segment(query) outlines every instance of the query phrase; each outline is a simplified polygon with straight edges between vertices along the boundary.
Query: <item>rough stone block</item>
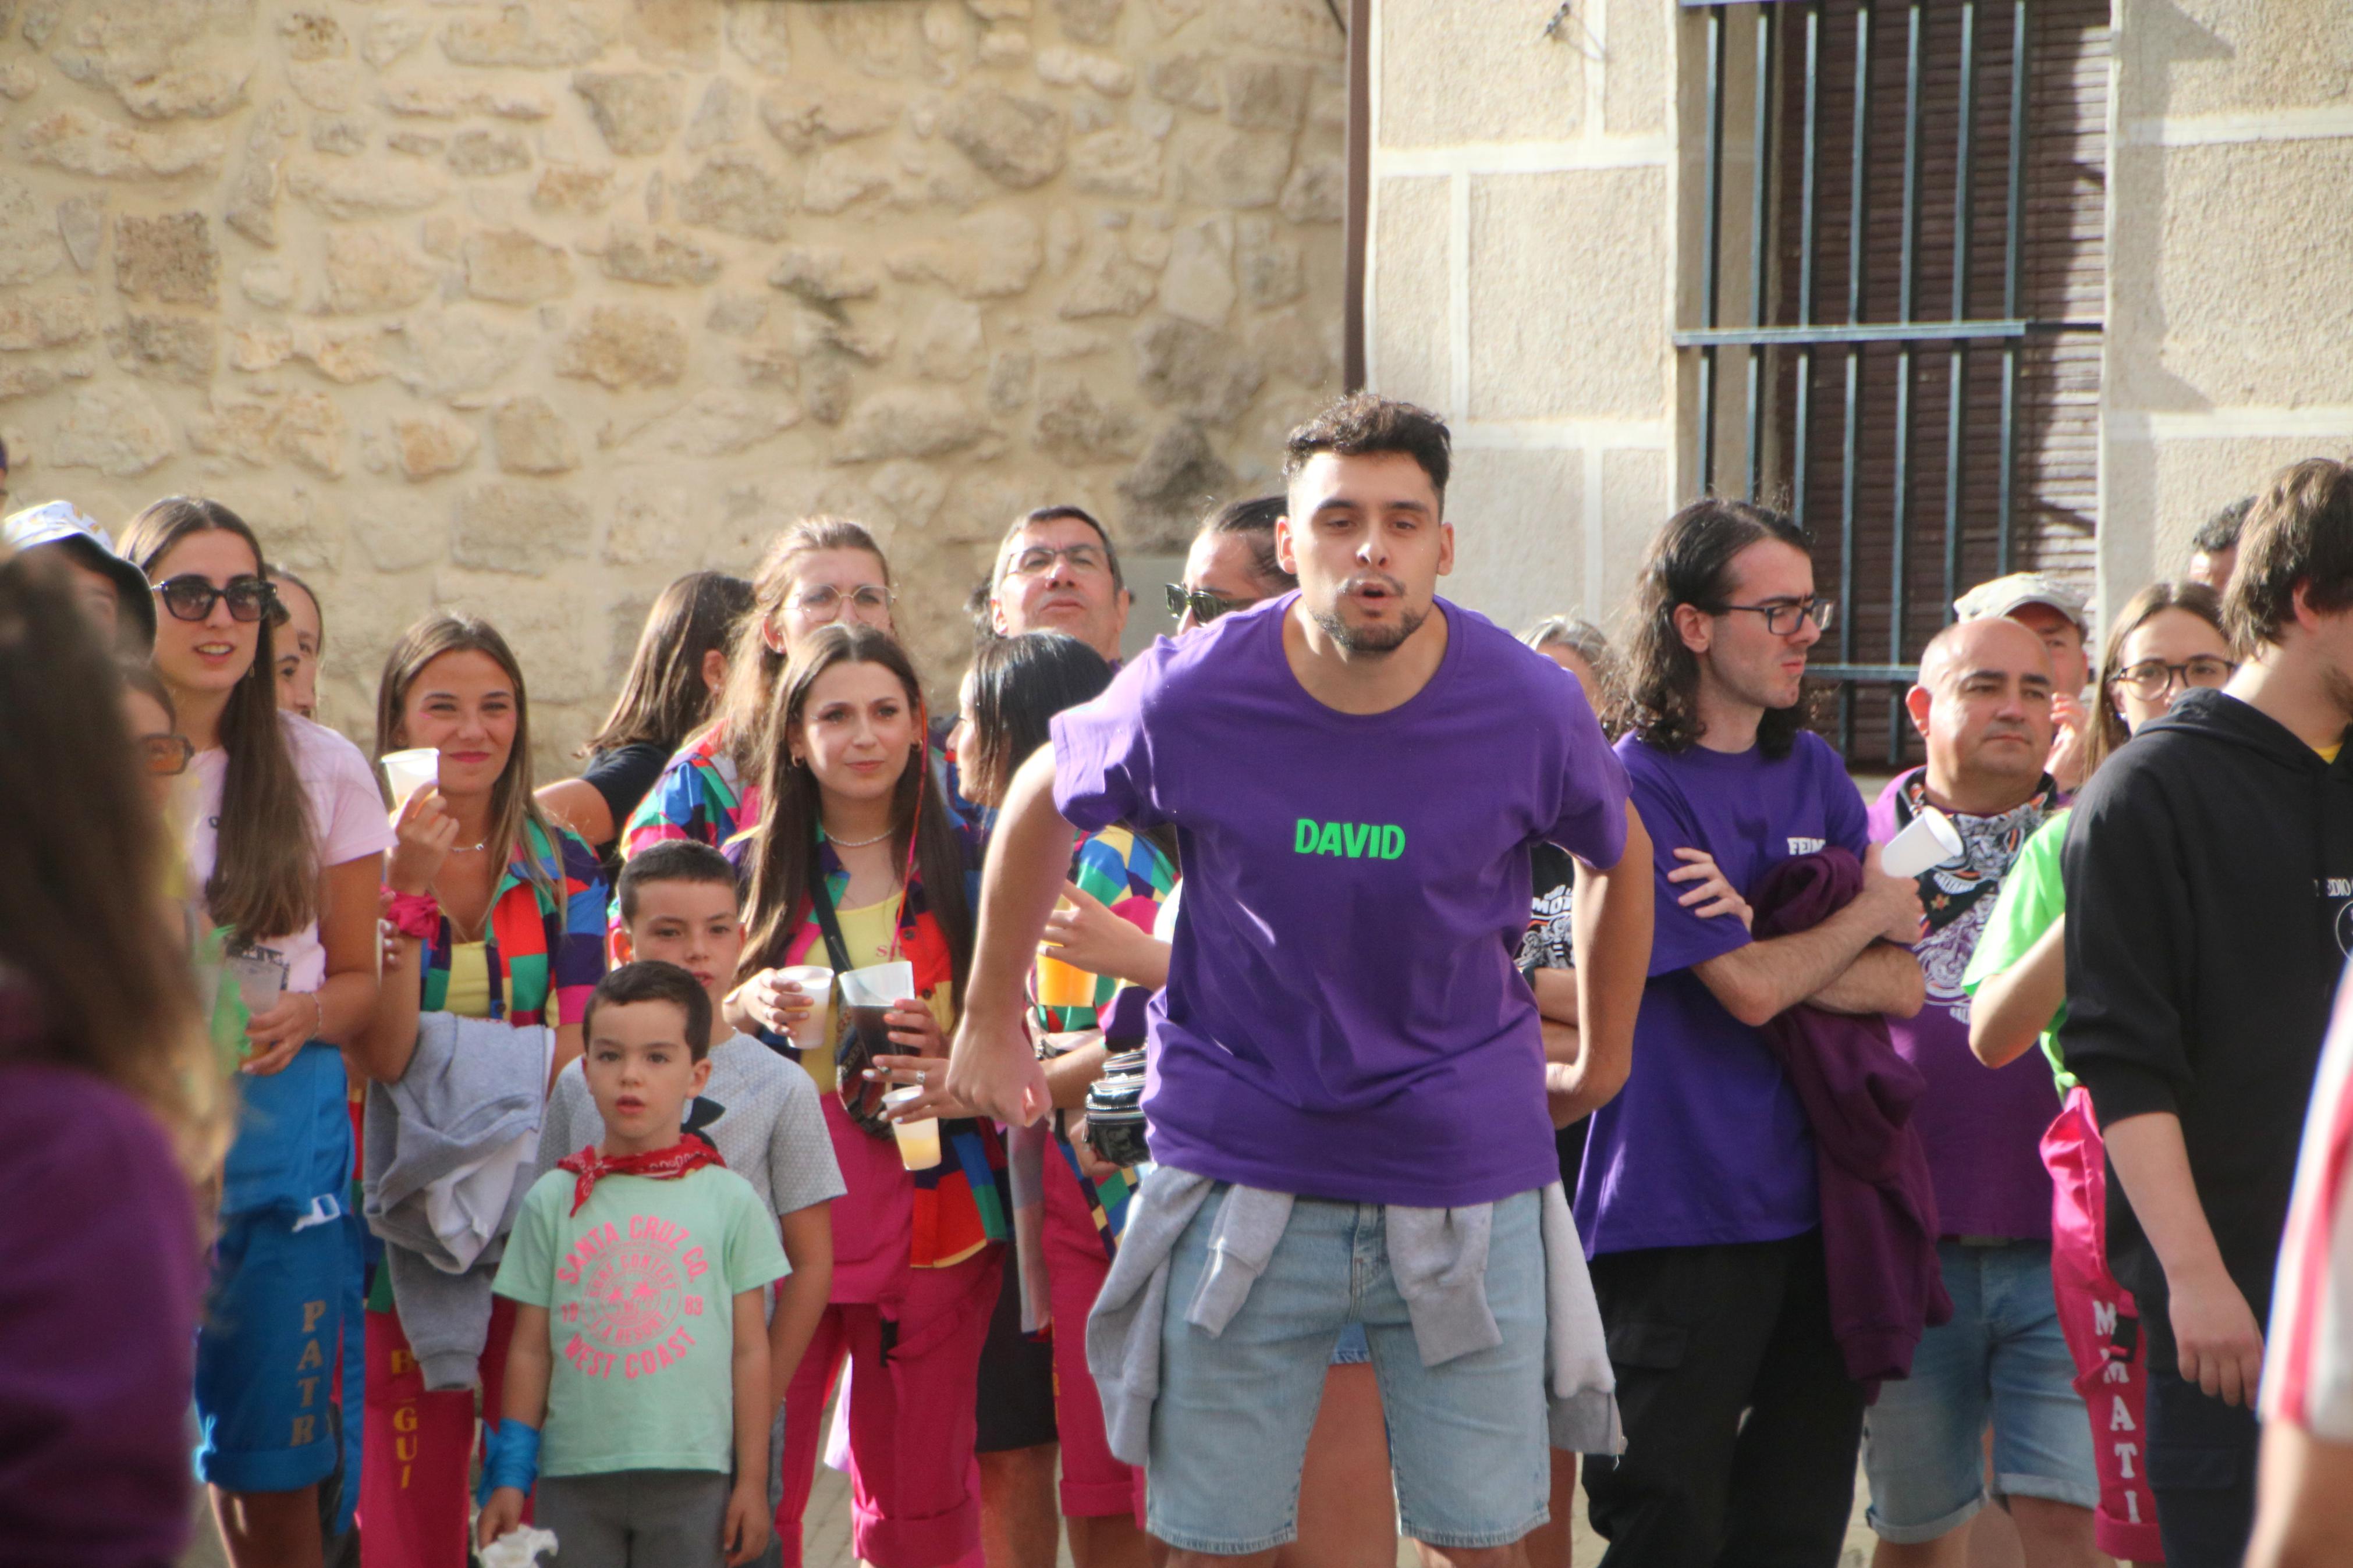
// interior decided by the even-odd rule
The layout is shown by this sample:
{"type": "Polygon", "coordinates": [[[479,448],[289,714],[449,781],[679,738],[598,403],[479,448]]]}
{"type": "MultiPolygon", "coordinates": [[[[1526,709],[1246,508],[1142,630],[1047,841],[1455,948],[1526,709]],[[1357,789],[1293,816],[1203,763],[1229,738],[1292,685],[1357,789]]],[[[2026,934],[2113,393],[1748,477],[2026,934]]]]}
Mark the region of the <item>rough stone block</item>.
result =
{"type": "Polygon", "coordinates": [[[230,9],[202,4],[160,5],[152,0],[121,0],[95,7],[81,16],[50,58],[68,78],[112,92],[129,112],[142,120],[218,117],[240,103],[251,60],[234,46],[234,16],[230,9]]]}
{"type": "Polygon", "coordinates": [[[574,284],[569,258],[563,249],[516,229],[476,233],[466,240],[463,251],[467,291],[475,298],[512,304],[534,303],[568,295],[574,284]]]}
{"type": "Polygon", "coordinates": [[[67,249],[58,226],[47,206],[35,199],[32,189],[23,181],[0,174],[0,284],[19,284],[46,277],[58,270],[67,261],[67,249]]]}
{"type": "Polygon", "coordinates": [[[802,418],[802,409],[791,401],[771,395],[758,396],[723,388],[706,388],[681,408],[649,426],[645,437],[659,447],[690,458],[711,458],[740,453],[789,428],[802,418]]]}
{"type": "Polygon", "coordinates": [[[427,31],[426,25],[416,17],[403,14],[395,14],[372,18],[365,26],[359,51],[361,58],[369,65],[379,69],[393,63],[422,41],[427,31]]]}
{"type": "Polygon", "coordinates": [[[275,247],[278,237],[276,213],[282,142],[267,121],[259,117],[248,130],[242,162],[227,190],[223,219],[229,227],[259,246],[275,247]]]}
{"type": "Polygon", "coordinates": [[[911,346],[917,374],[931,379],[961,382],[978,373],[986,359],[981,314],[978,306],[955,300],[935,300],[913,331],[911,346]]]}
{"type": "Polygon", "coordinates": [[[1063,47],[1050,47],[1037,52],[1032,67],[1040,80],[1051,86],[1071,87],[1084,85],[1107,97],[1124,97],[1134,89],[1135,79],[1134,68],[1112,57],[1063,47]]]}
{"type": "Polygon", "coordinates": [[[105,231],[106,197],[102,192],[67,198],[58,204],[58,233],[76,268],[85,273],[93,269],[105,231]]]}
{"type": "Polygon", "coordinates": [[[1143,425],[1134,411],[1097,396],[1082,377],[1065,371],[1046,378],[1038,387],[1030,434],[1039,449],[1061,462],[1076,464],[1101,462],[1136,456],[1143,445],[1143,425]]]}
{"type": "Polygon", "coordinates": [[[604,272],[611,278],[654,286],[699,286],[714,280],[723,269],[723,258],[714,250],[682,234],[617,223],[604,242],[599,255],[604,272]]]}
{"type": "Polygon", "coordinates": [[[333,313],[360,314],[403,309],[422,300],[433,286],[434,269],[385,230],[362,228],[330,229],[323,243],[324,307],[333,313]]]}
{"type": "Polygon", "coordinates": [[[1286,303],[1306,291],[1302,247],[1277,240],[1271,223],[1261,216],[1241,217],[1238,225],[1234,264],[1243,299],[1254,308],[1267,308],[1286,303]]]}
{"type": "Polygon", "coordinates": [[[1147,91],[1166,102],[1211,113],[1219,112],[1222,105],[1218,55],[1211,51],[1187,51],[1155,57],[1146,64],[1145,78],[1147,91]]]}
{"type": "Polygon", "coordinates": [[[788,184],[761,161],[746,153],[729,151],[716,153],[676,190],[679,216],[685,222],[762,240],[779,241],[787,236],[796,201],[788,184]]]}
{"type": "Polygon", "coordinates": [[[729,7],[726,18],[726,39],[736,54],[759,71],[781,77],[791,70],[793,54],[786,8],[770,5],[736,5],[729,7]]]}
{"type": "Polygon", "coordinates": [[[146,472],[164,460],[177,447],[177,434],[167,416],[143,391],[127,383],[97,384],[76,394],[72,406],[48,443],[45,460],[54,468],[91,468],[111,478],[129,478],[146,472]]]}
{"type": "Polygon", "coordinates": [[[542,69],[582,64],[598,56],[611,39],[596,8],[576,3],[529,5],[507,4],[493,16],[470,16],[453,20],[441,31],[441,51],[452,63],[479,66],[511,66],[542,69]]]}
{"type": "Polygon", "coordinates": [[[1232,219],[1220,217],[1180,228],[1172,237],[1170,258],[1160,282],[1159,303],[1168,313],[1210,328],[1222,327],[1230,316],[1238,293],[1234,274],[1234,226],[1232,219]]]}
{"type": "Polygon", "coordinates": [[[1283,216],[1294,223],[1340,224],[1345,217],[1346,177],[1344,161],[1336,156],[1305,161],[1293,170],[1283,186],[1279,204],[1283,216]]]}
{"type": "Polygon", "coordinates": [[[458,131],[449,142],[447,163],[453,173],[467,178],[487,178],[528,168],[533,161],[528,145],[520,135],[478,129],[458,131]]]}
{"type": "Polygon", "coordinates": [[[1470,192],[1469,343],[1472,416],[1493,419],[1594,416],[1651,417],[1667,412],[1669,369],[1663,328],[1666,313],[1665,172],[1656,167],[1477,176],[1470,192]],[[1531,300],[1546,300],[1545,310],[1530,310],[1531,300]]]}
{"type": "Polygon", "coordinates": [[[612,169],[594,169],[554,163],[543,169],[533,188],[532,204],[535,210],[552,213],[589,214],[603,211],[615,198],[617,176],[612,169]]]}
{"type": "Polygon", "coordinates": [[[1174,552],[1184,548],[1207,501],[1230,492],[1235,478],[1198,423],[1181,418],[1164,428],[1117,488],[1130,506],[1124,521],[1130,546],[1174,552]]]}
{"type": "Polygon", "coordinates": [[[44,296],[12,296],[0,300],[0,350],[53,349],[84,340],[95,330],[93,301],[80,293],[44,296]]]}
{"type": "Polygon", "coordinates": [[[741,140],[744,117],[744,96],[726,79],[719,76],[709,82],[688,125],[683,143],[689,152],[701,152],[741,140]]]}
{"type": "Polygon", "coordinates": [[[395,162],[325,163],[305,158],[290,161],[285,174],[289,191],[324,217],[343,220],[412,212],[432,205],[447,192],[446,181],[434,170],[416,163],[395,162]]]}
{"type": "Polygon", "coordinates": [[[584,501],[562,487],[497,479],[466,490],[457,504],[451,539],[451,560],[463,567],[534,576],[543,574],[555,562],[586,557],[593,526],[584,501]]]}
{"type": "Polygon", "coordinates": [[[873,297],[879,291],[880,279],[871,268],[840,246],[796,244],[783,247],[767,280],[774,287],[815,303],[873,297]]]}
{"type": "Polygon", "coordinates": [[[528,395],[504,400],[491,415],[491,426],[501,469],[504,472],[549,475],[571,471],[580,466],[581,452],[567,424],[543,397],[528,395]]]}
{"type": "Polygon", "coordinates": [[[269,258],[250,263],[239,273],[239,289],[247,300],[266,309],[283,309],[293,302],[299,289],[299,281],[293,268],[279,259],[269,258]]]}
{"type": "Polygon", "coordinates": [[[388,373],[381,353],[382,334],[364,329],[336,332],[307,322],[299,324],[292,332],[294,356],[308,361],[321,375],[340,384],[353,384],[375,378],[388,373]]]}
{"type": "MultiPolygon", "coordinates": [[[[1574,135],[1582,122],[1585,60],[1572,30],[1564,37],[1541,37],[1542,16],[1532,23],[1525,11],[1509,5],[1440,6],[1388,5],[1379,10],[1383,141],[1390,146],[1421,146],[1480,141],[1556,140],[1574,135]]],[[[1613,45],[1618,16],[1627,0],[1616,0],[1609,21],[1613,45]]]]}
{"type": "Polygon", "coordinates": [[[1241,58],[1226,61],[1223,71],[1223,105],[1226,121],[1239,130],[1295,132],[1303,123],[1314,68],[1300,62],[1241,58]]]}
{"type": "Polygon", "coordinates": [[[674,384],[683,375],[689,353],[685,335],[675,321],[661,311],[637,305],[596,305],[586,321],[568,334],[558,350],[554,368],[558,375],[596,381],[607,388],[674,384]]]}
{"type": "Polygon", "coordinates": [[[705,0],[631,0],[625,16],[623,37],[647,60],[705,69],[717,65],[722,8],[705,0]]]}
{"type": "Polygon", "coordinates": [[[1118,235],[1104,232],[1092,237],[1057,310],[1068,321],[1100,316],[1131,316],[1149,303],[1158,288],[1157,272],[1135,260],[1118,235]]]}
{"type": "Polygon", "coordinates": [[[153,217],[124,216],[117,225],[115,255],[117,288],[125,295],[178,303],[216,305],[219,256],[210,238],[207,218],[200,212],[190,211],[153,217]]]}
{"type": "Polygon", "coordinates": [[[792,152],[804,153],[820,146],[875,134],[896,125],[903,110],[900,100],[883,90],[835,81],[786,83],[766,89],[758,103],[763,122],[776,140],[792,152]]]}
{"type": "Polygon", "coordinates": [[[1061,111],[1050,104],[1018,97],[992,88],[976,88],[958,95],[942,110],[940,132],[979,168],[1004,184],[1021,190],[1038,185],[1060,173],[1065,163],[1067,123],[1061,111]]]}
{"type": "Polygon", "coordinates": [[[804,184],[801,204],[807,211],[822,215],[838,214],[864,200],[891,191],[892,184],[892,166],[880,155],[861,148],[841,147],[826,151],[809,163],[804,184]]]}
{"type": "Polygon", "coordinates": [[[325,393],[305,392],[288,396],[270,424],[270,448],[278,456],[325,479],[341,479],[344,469],[343,447],[346,426],[338,401],[325,393]]]}
{"type": "Polygon", "coordinates": [[[480,439],[471,426],[447,414],[431,410],[395,418],[390,424],[400,470],[407,480],[417,481],[457,470],[470,461],[480,439]]]}
{"type": "Polygon", "coordinates": [[[976,212],[949,225],[945,237],[892,253],[889,264],[892,276],[903,279],[934,279],[965,299],[1007,298],[1025,291],[1044,263],[1043,235],[1038,224],[1025,213],[995,207],[976,212]]]}
{"type": "Polygon", "coordinates": [[[857,404],[830,447],[828,458],[838,464],[887,458],[925,458],[940,457],[970,447],[986,433],[987,426],[956,395],[944,389],[913,387],[881,391],[857,404]]]}
{"type": "Polygon", "coordinates": [[[1148,400],[1211,425],[1226,425],[1246,411],[1265,380],[1262,363],[1230,337],[1191,321],[1164,316],[1136,332],[1137,384],[1148,400]]]}
{"type": "Polygon", "coordinates": [[[520,364],[536,335],[480,310],[461,308],[414,314],[404,321],[396,341],[392,371],[412,392],[431,399],[461,396],[488,390],[520,364]]]}
{"type": "Polygon", "coordinates": [[[355,109],[364,75],[358,62],[348,60],[322,60],[303,64],[290,64],[285,68],[288,86],[305,105],[322,113],[340,114],[355,109]]]}
{"type": "Polygon", "coordinates": [[[164,132],[142,132],[109,121],[80,109],[69,106],[37,118],[18,131],[16,144],[27,162],[99,179],[166,178],[212,169],[219,164],[227,149],[224,133],[209,127],[164,132]]]}
{"type": "Polygon", "coordinates": [[[593,120],[611,151],[621,156],[648,156],[660,152],[680,127],[681,107],[675,84],[668,79],[648,72],[581,72],[573,79],[574,90],[586,101],[593,120]]]}
{"type": "Polygon", "coordinates": [[[1186,199],[1211,205],[1244,208],[1271,205],[1278,201],[1292,163],[1291,138],[1265,132],[1244,132],[1217,124],[1187,123],[1175,132],[1173,161],[1179,171],[1180,193],[1186,199]]]}
{"type": "Polygon", "coordinates": [[[133,314],[108,331],[109,346],[118,364],[132,374],[200,385],[210,379],[216,361],[216,331],[209,319],[133,314]]]}
{"type": "Polygon", "coordinates": [[[1158,200],[1164,186],[1162,143],[1133,127],[1113,127],[1079,138],[1071,148],[1069,173],[1071,187],[1081,193],[1125,200],[1150,201],[1158,200]]]}

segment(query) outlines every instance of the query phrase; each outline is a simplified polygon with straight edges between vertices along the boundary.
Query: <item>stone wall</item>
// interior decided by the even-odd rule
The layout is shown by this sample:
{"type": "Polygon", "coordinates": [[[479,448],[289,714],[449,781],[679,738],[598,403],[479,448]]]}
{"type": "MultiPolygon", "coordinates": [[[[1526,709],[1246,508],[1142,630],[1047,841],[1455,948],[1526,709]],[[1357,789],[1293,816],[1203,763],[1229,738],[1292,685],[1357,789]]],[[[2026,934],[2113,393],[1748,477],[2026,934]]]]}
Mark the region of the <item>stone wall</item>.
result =
{"type": "Polygon", "coordinates": [[[1337,388],[1345,102],[1342,33],[1318,0],[0,0],[0,429],[15,459],[14,505],[65,495],[114,527],[155,495],[202,491],[238,509],[326,600],[328,718],[364,734],[382,652],[407,622],[437,605],[487,614],[514,640],[532,682],[544,770],[601,718],[647,605],[673,574],[703,566],[747,572],[772,531],[815,509],[861,518],[887,542],[901,580],[902,628],[936,688],[951,689],[965,647],[960,603],[1011,514],[1050,499],[1089,505],[1134,550],[1166,549],[1204,503],[1266,485],[1282,430],[1337,388]]]}
{"type": "Polygon", "coordinates": [[[2353,185],[2353,8],[2339,5],[2247,5],[2230,0],[2120,0],[2116,44],[2116,125],[2108,190],[2109,285],[2104,394],[2101,573],[2103,597],[2114,606],[2152,576],[2178,574],[2187,563],[2189,538],[2213,510],[2304,456],[2353,456],[2353,213],[2344,195],[2353,185]]]}
{"type": "Polygon", "coordinates": [[[1577,0],[1548,34],[1556,0],[1488,0],[1473,6],[1375,0],[1371,244],[1367,342],[1369,384],[1444,412],[1454,429],[1457,471],[1448,507],[1457,528],[1458,564],[1447,594],[1516,629],[1552,613],[1611,614],[1631,581],[1641,544],[1663,516],[1673,491],[1674,366],[1667,338],[1673,306],[1675,142],[1671,133],[1678,33],[1675,0],[1577,0]]]}

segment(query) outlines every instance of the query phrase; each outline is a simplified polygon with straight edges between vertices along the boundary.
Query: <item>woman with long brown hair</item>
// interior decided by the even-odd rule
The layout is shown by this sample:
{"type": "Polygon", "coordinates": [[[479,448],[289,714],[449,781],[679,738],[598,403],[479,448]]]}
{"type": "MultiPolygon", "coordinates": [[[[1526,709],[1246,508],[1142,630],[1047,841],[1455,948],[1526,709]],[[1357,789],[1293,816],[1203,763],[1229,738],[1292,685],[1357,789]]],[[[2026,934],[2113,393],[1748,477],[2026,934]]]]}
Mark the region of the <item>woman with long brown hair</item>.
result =
{"type": "Polygon", "coordinates": [[[881,1085],[857,1070],[871,1054],[936,1058],[941,1070],[972,952],[976,845],[948,815],[929,768],[921,684],[905,653],[880,628],[825,626],[799,645],[763,727],[765,819],[728,848],[749,876],[743,983],[727,1002],[731,1024],[781,1044],[786,1033],[824,1094],[827,1124],[848,1191],[832,1207],[835,1266],[829,1302],[785,1398],[784,1501],[776,1522],[795,1563],[828,1392],[845,1358],[855,1363],[849,1414],[858,1556],[917,1568],[955,1562],[978,1544],[977,1503],[972,1493],[976,1373],[999,1280],[997,1243],[1008,1234],[999,1142],[953,1106],[934,1110],[945,1157],[927,1170],[908,1171],[873,1100],[881,1085]],[[913,964],[914,992],[887,1013],[889,1046],[858,1037],[817,1038],[808,1028],[817,999],[783,978],[784,967],[807,963],[841,972],[902,959],[913,964]]]}
{"type": "MultiPolygon", "coordinates": [[[[415,1050],[420,1014],[435,1011],[555,1029],[554,1072],[580,1055],[582,1005],[605,970],[605,885],[593,852],[578,836],[550,822],[533,795],[528,696],[522,669],[502,637],[486,621],[445,613],[415,624],[387,654],[377,697],[377,752],[427,747],[438,752],[437,778],[399,805],[394,824],[397,838],[384,880],[397,950],[358,1054],[362,1068],[377,1082],[397,1082],[415,1050]]],[[[429,1392],[391,1299],[386,1271],[379,1268],[366,1312],[367,1424],[362,1506],[372,1561],[427,1565],[464,1562],[467,1479],[477,1431],[471,1390],[429,1392]]],[[[495,1306],[480,1363],[481,1382],[493,1411],[512,1325],[512,1303],[495,1306]]]]}
{"type": "Polygon", "coordinates": [[[203,1279],[193,1185],[212,1180],[226,1128],[220,1086],[175,929],[154,896],[174,850],[145,789],[150,774],[129,723],[111,649],[55,563],[0,552],[0,807],[11,827],[0,839],[0,1181],[14,1199],[0,1210],[0,1251],[10,1260],[0,1292],[8,1348],[0,1369],[0,1510],[12,1558],[118,1568],[174,1561],[188,1531],[186,1402],[203,1279]]]}
{"type": "Polygon", "coordinates": [[[619,830],[649,794],[676,751],[707,722],[725,681],[731,644],[754,602],[752,583],[718,572],[697,572],[680,577],[667,587],[649,611],[619,693],[601,727],[580,749],[588,764],[580,776],[540,787],[537,797],[549,816],[577,833],[596,848],[609,878],[617,874],[619,830]]]}
{"type": "MultiPolygon", "coordinates": [[[[2121,1401],[2135,1427],[2145,1426],[2146,1367],[2138,1344],[2119,1346],[2096,1326],[2105,1312],[2132,1318],[2135,1300],[2109,1270],[2105,1243],[2105,1145],[2087,1092],[2063,1066],[2057,1039],[2065,1005],[2064,901],[2059,862],[2071,813],[2053,814],[2022,847],[1964,974],[1962,986],[1971,994],[1970,1045],[1988,1067],[2005,1067],[2041,1039],[2057,1079],[2063,1109],[2042,1140],[2042,1154],[2053,1180],[2052,1268],[2062,1327],[2078,1370],[2077,1386],[2094,1398],[2094,1434],[2102,1495],[2093,1521],[2097,1549],[2123,1562],[2162,1561],[2154,1498],[2116,1463],[2105,1435],[2111,1399],[2121,1401]]],[[[2107,632],[2095,689],[2098,710],[2084,740],[2084,781],[2144,724],[2163,715],[2188,689],[2223,686],[2237,667],[2216,593],[2205,584],[2186,581],[2152,583],[2126,602],[2107,632]]]]}
{"type": "Polygon", "coordinates": [[[198,1472],[208,1481],[231,1562],[245,1564],[315,1563],[321,1550],[315,1487],[334,1471],[339,1450],[327,1397],[345,1314],[357,1309],[360,1234],[347,1205],[353,1153],[345,1056],[376,1003],[375,901],[388,835],[368,763],[343,736],[277,707],[271,587],[258,539],[241,518],[216,501],[174,496],[145,508],[125,531],[121,552],[148,576],[161,607],[153,660],[195,752],[194,814],[184,847],[206,935],[199,956],[224,968],[212,1024],[215,1042],[239,1070],[244,1110],[225,1166],[211,1300],[197,1347],[198,1472]]]}
{"type": "Polygon", "coordinates": [[[624,859],[651,843],[681,837],[719,847],[761,819],[759,774],[764,745],[762,731],[788,652],[818,631],[833,625],[867,626],[892,635],[892,597],[888,563],[870,532],[855,521],[815,515],[797,521],[775,537],[754,574],[752,609],[739,620],[713,721],[678,751],[622,829],[619,850],[624,859]]]}

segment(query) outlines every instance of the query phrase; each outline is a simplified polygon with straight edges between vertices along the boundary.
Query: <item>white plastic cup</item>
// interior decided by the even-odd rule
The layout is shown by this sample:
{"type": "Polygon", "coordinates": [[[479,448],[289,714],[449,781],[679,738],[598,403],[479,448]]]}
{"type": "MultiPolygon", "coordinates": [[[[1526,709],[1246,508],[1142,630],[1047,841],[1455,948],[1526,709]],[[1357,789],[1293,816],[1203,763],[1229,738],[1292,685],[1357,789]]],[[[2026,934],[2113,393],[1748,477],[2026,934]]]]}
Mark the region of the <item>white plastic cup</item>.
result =
{"type": "Polygon", "coordinates": [[[438,784],[439,752],[433,748],[414,748],[385,753],[380,760],[392,797],[392,811],[396,815],[402,811],[418,790],[429,784],[438,784]]]}
{"type": "Polygon", "coordinates": [[[1912,822],[1883,847],[1880,864],[1883,872],[1892,877],[1914,879],[1931,868],[1959,858],[1964,853],[1964,842],[1947,816],[1936,807],[1923,805],[1912,822]]]}
{"type": "Polygon", "coordinates": [[[267,953],[240,953],[228,956],[224,968],[237,984],[241,1004],[249,1015],[258,1016],[275,1008],[283,994],[289,967],[276,956],[267,953]]]}
{"type": "Polygon", "coordinates": [[[828,966],[805,964],[787,967],[779,972],[781,979],[793,984],[813,999],[814,1005],[799,1031],[796,1031],[796,1043],[803,1052],[829,1050],[832,1043],[832,984],[835,973],[828,966]]]}
{"type": "MultiPolygon", "coordinates": [[[[893,1122],[892,1127],[904,1168],[911,1172],[933,1169],[941,1163],[942,1158],[937,1119],[923,1119],[893,1122]]],[[[895,1110],[925,1093],[923,1086],[906,1086],[888,1091],[883,1098],[883,1106],[895,1110]]]]}

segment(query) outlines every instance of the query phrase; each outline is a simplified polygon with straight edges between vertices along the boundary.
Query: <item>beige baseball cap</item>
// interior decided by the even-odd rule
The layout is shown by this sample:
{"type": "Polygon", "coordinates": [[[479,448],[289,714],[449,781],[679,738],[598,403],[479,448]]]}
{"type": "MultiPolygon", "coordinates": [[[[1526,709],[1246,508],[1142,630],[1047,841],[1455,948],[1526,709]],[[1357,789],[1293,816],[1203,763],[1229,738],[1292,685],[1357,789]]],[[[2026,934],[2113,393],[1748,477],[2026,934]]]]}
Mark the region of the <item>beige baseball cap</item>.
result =
{"type": "Polygon", "coordinates": [[[2016,573],[1976,585],[1953,603],[1957,617],[1962,621],[2006,616],[2027,605],[2044,605],[2068,616],[2087,637],[2090,633],[2086,598],[2049,574],[2033,572],[2016,573]]]}

